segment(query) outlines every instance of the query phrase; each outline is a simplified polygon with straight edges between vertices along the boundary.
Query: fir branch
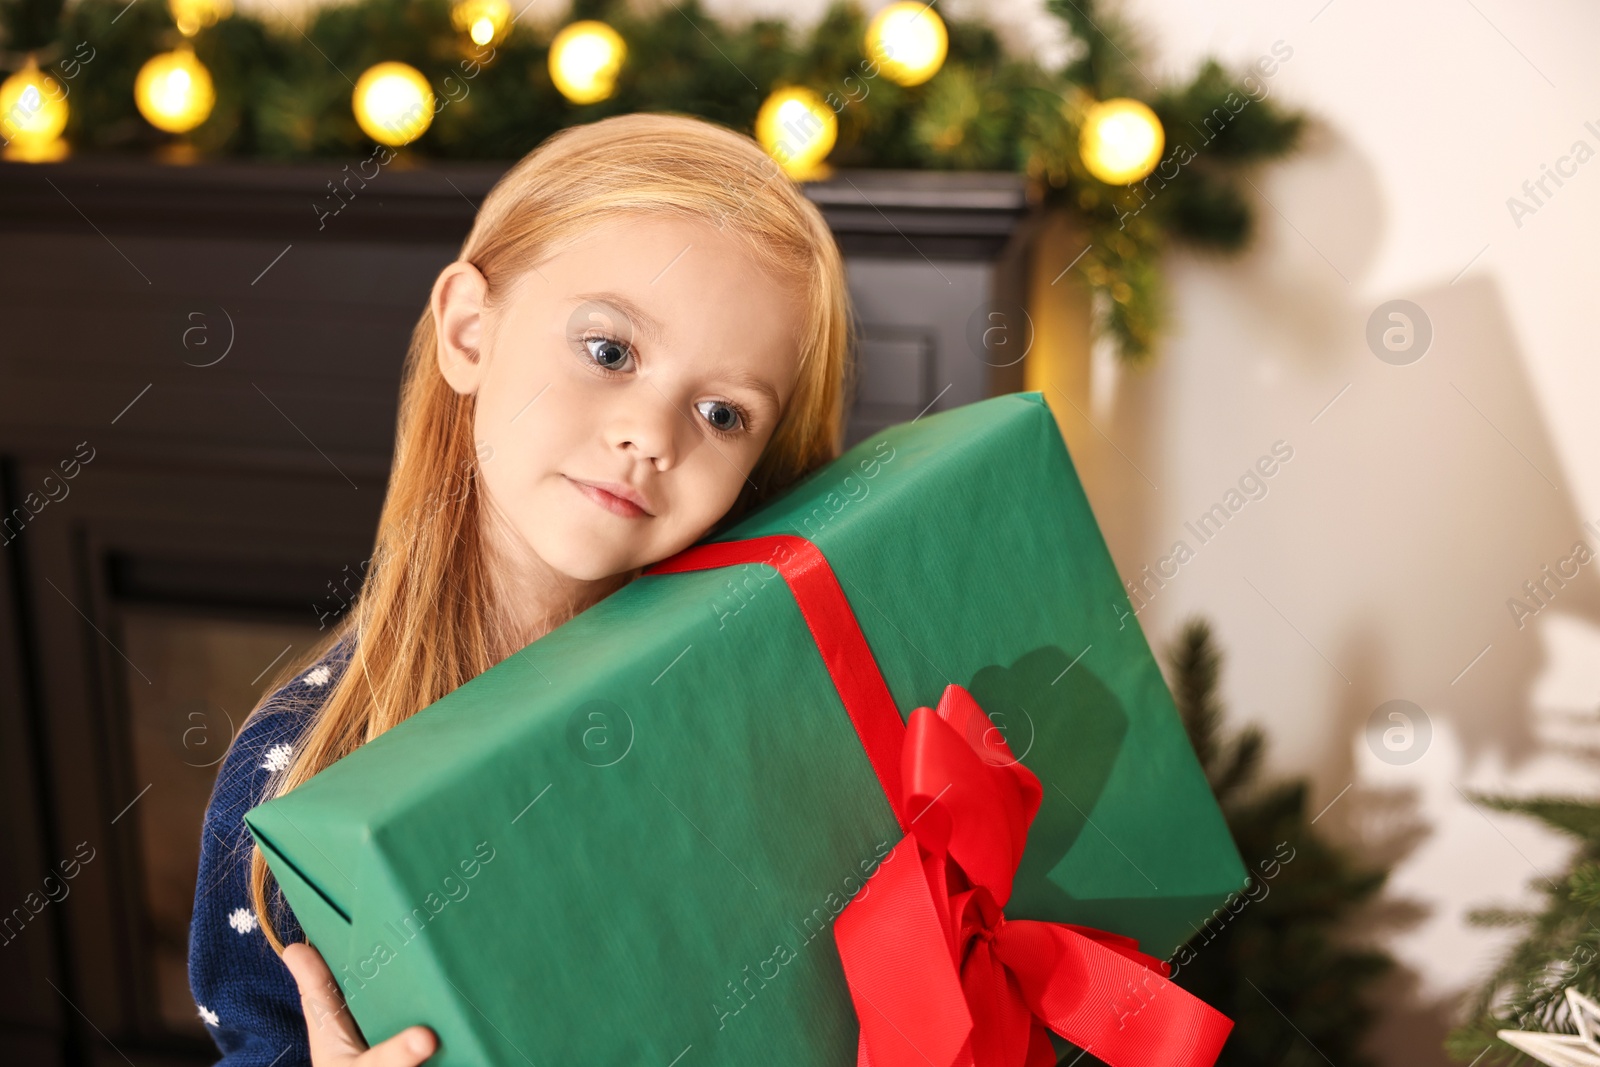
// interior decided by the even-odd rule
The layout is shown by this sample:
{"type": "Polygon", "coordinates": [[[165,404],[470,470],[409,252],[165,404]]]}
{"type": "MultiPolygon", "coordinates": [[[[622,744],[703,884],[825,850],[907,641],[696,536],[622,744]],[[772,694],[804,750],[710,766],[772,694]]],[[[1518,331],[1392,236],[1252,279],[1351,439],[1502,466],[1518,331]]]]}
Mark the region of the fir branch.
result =
{"type": "Polygon", "coordinates": [[[1600,905],[1600,864],[1590,862],[1580,864],[1571,873],[1568,878],[1571,900],[1590,907],[1600,905]]]}
{"type": "Polygon", "coordinates": [[[1225,712],[1217,692],[1222,661],[1209,624],[1197,618],[1185,623],[1169,651],[1174,699],[1252,878],[1265,890],[1215,935],[1189,943],[1194,959],[1180,968],[1174,980],[1234,1020],[1235,1025],[1217,1063],[1223,1067],[1275,1067],[1288,1062],[1321,1062],[1320,1056],[1346,1067],[1371,1064],[1360,1047],[1377,1014],[1372,986],[1393,971],[1394,961],[1382,950],[1349,944],[1347,938],[1360,911],[1379,895],[1389,872],[1360,864],[1348,852],[1320,836],[1310,822],[1307,782],[1301,779],[1263,783],[1257,781],[1266,742],[1260,732],[1247,727],[1230,735],[1224,731],[1225,712]]]}
{"type": "Polygon", "coordinates": [[[1445,1046],[1451,1057],[1467,1063],[1481,1056],[1483,1065],[1531,1064],[1535,1061],[1498,1039],[1497,1030],[1506,1029],[1575,1033],[1577,1027],[1567,1011],[1565,992],[1569,987],[1592,998],[1600,996],[1600,802],[1570,797],[1498,797],[1473,793],[1468,799],[1490,808],[1527,815],[1578,840],[1573,859],[1555,879],[1535,879],[1530,886],[1544,899],[1542,911],[1483,908],[1468,914],[1474,925],[1523,927],[1524,934],[1468,1000],[1463,1022],[1450,1033],[1445,1046]]]}
{"type": "Polygon", "coordinates": [[[1474,802],[1500,811],[1521,813],[1535,817],[1549,826],[1583,842],[1592,850],[1600,850],[1600,805],[1580,798],[1543,796],[1535,797],[1502,797],[1474,793],[1468,795],[1474,802]]]}
{"type": "Polygon", "coordinates": [[[1139,67],[1144,49],[1129,25],[1118,12],[1105,9],[1094,0],[1047,0],[1046,9],[1066,23],[1072,36],[1083,44],[1082,54],[1070,63],[1063,72],[1066,80],[1088,88],[1099,100],[1122,96],[1138,96],[1155,87],[1139,67]]]}

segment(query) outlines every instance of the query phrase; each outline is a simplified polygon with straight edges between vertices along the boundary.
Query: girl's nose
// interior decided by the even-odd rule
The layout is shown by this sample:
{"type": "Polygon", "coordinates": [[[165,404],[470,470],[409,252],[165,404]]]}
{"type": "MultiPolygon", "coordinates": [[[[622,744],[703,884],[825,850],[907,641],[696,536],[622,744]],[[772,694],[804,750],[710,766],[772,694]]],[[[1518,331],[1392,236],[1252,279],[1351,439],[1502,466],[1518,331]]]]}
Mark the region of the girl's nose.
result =
{"type": "Polygon", "coordinates": [[[611,444],[646,460],[659,471],[665,471],[675,464],[681,448],[680,436],[690,429],[682,413],[676,409],[672,401],[651,382],[636,381],[625,398],[620,399],[611,419],[609,434],[611,444]]]}

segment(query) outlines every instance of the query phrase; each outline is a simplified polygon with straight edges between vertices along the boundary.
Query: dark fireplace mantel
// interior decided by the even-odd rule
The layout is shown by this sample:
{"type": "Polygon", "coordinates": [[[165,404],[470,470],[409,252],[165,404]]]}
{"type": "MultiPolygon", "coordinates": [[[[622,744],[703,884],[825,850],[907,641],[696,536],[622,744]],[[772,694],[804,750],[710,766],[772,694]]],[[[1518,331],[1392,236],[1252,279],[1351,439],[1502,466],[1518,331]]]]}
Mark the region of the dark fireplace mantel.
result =
{"type": "MultiPolygon", "coordinates": [[[[476,207],[508,166],[500,163],[391,163],[381,167],[371,160],[284,163],[223,161],[181,165],[111,157],[34,165],[0,162],[0,227],[9,232],[48,232],[89,219],[108,231],[178,236],[324,237],[332,241],[459,241],[470,226],[476,207]],[[348,200],[349,215],[322,216],[339,206],[335,194],[348,200]]],[[[805,192],[823,211],[846,254],[916,255],[907,237],[932,258],[997,258],[1028,208],[1025,182],[1019,174],[991,172],[839,171],[827,180],[805,184],[805,192]]]]}

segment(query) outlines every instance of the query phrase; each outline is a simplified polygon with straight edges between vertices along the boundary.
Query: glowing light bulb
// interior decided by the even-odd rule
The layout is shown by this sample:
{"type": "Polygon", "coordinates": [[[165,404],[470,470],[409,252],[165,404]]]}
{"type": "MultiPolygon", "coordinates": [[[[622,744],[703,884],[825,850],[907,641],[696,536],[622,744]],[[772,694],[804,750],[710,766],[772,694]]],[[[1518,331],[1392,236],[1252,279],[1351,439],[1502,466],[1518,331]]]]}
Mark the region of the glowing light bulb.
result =
{"type": "Polygon", "coordinates": [[[169,10],[178,29],[186,37],[194,37],[201,29],[211,26],[232,13],[231,0],[168,0],[169,10]]]}
{"type": "Polygon", "coordinates": [[[573,103],[587,104],[605,99],[614,93],[616,78],[626,54],[626,47],[620,35],[604,22],[585,20],[569,24],[557,34],[550,47],[549,63],[552,80],[560,92],[573,103]]]}
{"type": "Polygon", "coordinates": [[[0,139],[4,139],[6,158],[30,162],[49,161],[66,155],[66,143],[59,138],[69,119],[65,89],[50,76],[40,71],[30,58],[25,67],[0,82],[0,139]]]}
{"type": "Polygon", "coordinates": [[[452,22],[459,31],[466,33],[476,45],[485,46],[503,37],[512,19],[512,10],[509,0],[456,0],[452,7],[452,22]]]}
{"type": "Polygon", "coordinates": [[[158,128],[171,133],[184,133],[200,125],[210,114],[215,102],[214,86],[208,70],[186,46],[153,57],[142,66],[135,80],[134,92],[136,105],[145,119],[158,128]]]}
{"type": "Polygon", "coordinates": [[[836,143],[838,126],[834,111],[818,94],[808,88],[793,86],[774,91],[761,106],[755,124],[756,139],[792,178],[800,180],[820,175],[822,162],[836,143]]]}
{"type": "Polygon", "coordinates": [[[902,85],[911,86],[927,81],[940,69],[948,52],[948,35],[943,19],[926,3],[901,0],[882,9],[873,19],[866,32],[865,43],[868,56],[879,63],[885,76],[902,85]]]}
{"type": "Polygon", "coordinates": [[[1128,184],[1139,180],[1151,172],[1159,160],[1164,144],[1164,132],[1156,114],[1142,102],[1127,97],[1096,103],[1086,114],[1080,136],[1080,155],[1089,172],[1108,185],[1128,184]]]}
{"type": "Polygon", "coordinates": [[[412,66],[389,60],[370,67],[358,78],[352,101],[353,110],[360,129],[379,143],[394,146],[410,143],[428,129],[434,114],[435,97],[425,77],[412,66]]]}

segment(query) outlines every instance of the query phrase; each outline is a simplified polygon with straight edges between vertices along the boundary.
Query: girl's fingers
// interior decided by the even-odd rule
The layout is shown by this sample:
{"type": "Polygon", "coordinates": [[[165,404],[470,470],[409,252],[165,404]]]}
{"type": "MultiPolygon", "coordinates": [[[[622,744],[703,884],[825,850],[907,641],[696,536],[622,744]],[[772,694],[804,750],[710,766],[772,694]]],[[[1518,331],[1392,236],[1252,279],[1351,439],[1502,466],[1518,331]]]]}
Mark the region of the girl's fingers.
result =
{"type": "Polygon", "coordinates": [[[312,946],[304,943],[287,946],[282,957],[298,985],[306,1018],[313,1067],[326,1067],[349,1062],[364,1067],[418,1067],[437,1049],[437,1038],[428,1028],[420,1026],[410,1027],[369,1050],[324,960],[312,946]]]}
{"type": "Polygon", "coordinates": [[[282,958],[297,983],[306,1020],[312,1062],[317,1067],[339,1063],[362,1053],[366,1045],[325,962],[310,944],[296,943],[285,948],[282,958]]]}
{"type": "Polygon", "coordinates": [[[436,1050],[437,1044],[436,1038],[430,1030],[421,1026],[412,1026],[375,1046],[361,1056],[357,1062],[360,1067],[416,1067],[424,1062],[436,1050]]]}

